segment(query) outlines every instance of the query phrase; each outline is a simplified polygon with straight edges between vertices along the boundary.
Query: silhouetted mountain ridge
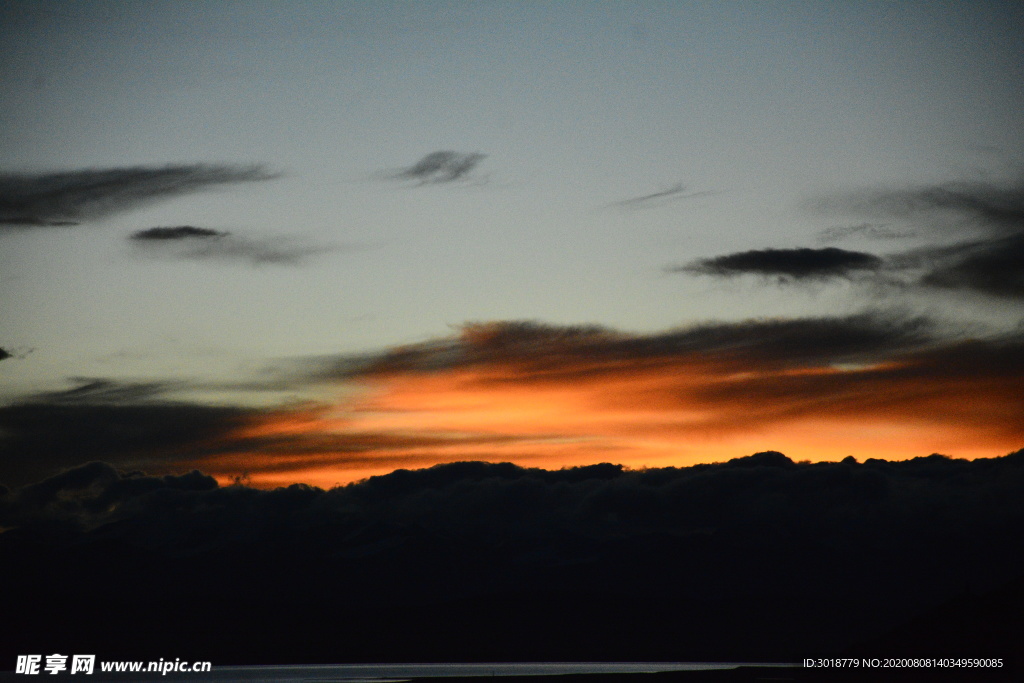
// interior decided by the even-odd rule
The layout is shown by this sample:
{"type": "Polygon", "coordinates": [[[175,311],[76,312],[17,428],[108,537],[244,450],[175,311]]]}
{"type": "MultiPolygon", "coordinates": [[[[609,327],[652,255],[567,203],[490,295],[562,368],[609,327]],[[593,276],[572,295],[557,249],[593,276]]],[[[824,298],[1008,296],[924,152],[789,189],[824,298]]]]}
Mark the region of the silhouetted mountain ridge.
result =
{"type": "MultiPolygon", "coordinates": [[[[983,595],[1023,576],[1024,452],[972,462],[935,455],[901,462],[798,463],[771,451],[723,463],[634,471],[607,464],[553,471],[477,461],[402,471],[329,491],[298,485],[271,490],[219,485],[201,472],[155,478],[95,462],[0,496],[0,558],[6,577],[3,656],[37,652],[95,652],[106,659],[177,657],[232,663],[452,660],[794,660],[843,652],[857,643],[876,643],[883,634],[962,595],[983,595]]],[[[1021,635],[1019,622],[1005,640],[993,640],[995,650],[1021,635]]],[[[1006,652],[977,652],[977,656],[1010,657],[1006,652]]]]}

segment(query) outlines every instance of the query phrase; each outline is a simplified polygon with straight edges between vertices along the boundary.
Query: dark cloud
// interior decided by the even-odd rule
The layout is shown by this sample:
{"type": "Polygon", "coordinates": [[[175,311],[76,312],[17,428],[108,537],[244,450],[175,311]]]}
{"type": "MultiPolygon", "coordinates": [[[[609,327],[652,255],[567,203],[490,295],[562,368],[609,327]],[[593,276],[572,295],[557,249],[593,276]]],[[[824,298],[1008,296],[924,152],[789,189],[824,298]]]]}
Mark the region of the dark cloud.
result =
{"type": "Polygon", "coordinates": [[[657,336],[677,348],[692,353],[728,354],[753,361],[792,366],[827,363],[852,362],[881,358],[926,347],[942,339],[945,333],[940,324],[923,316],[908,316],[895,313],[870,312],[843,316],[830,316],[784,319],[751,320],[732,323],[708,323],[657,336]]]}
{"type": "Polygon", "coordinates": [[[935,232],[945,231],[951,228],[961,232],[964,228],[974,228],[991,235],[1015,234],[1024,230],[1024,181],[1002,184],[991,182],[955,182],[923,187],[868,191],[824,199],[819,206],[828,210],[838,210],[910,220],[922,228],[935,232]]]}
{"type": "MultiPolygon", "coordinates": [[[[324,424],[330,406],[294,406],[265,409],[206,405],[167,398],[176,391],[217,388],[161,382],[121,382],[104,379],[77,378],[79,385],[68,390],[39,394],[16,404],[0,407],[0,482],[18,485],[91,460],[103,459],[118,467],[166,473],[199,466],[223,478],[238,477],[250,470],[265,474],[331,466],[342,470],[423,465],[422,450],[491,445],[509,442],[513,437],[501,435],[406,434],[364,429],[336,432],[324,424]],[[306,424],[306,430],[294,430],[294,424],[306,424]],[[273,428],[278,422],[286,425],[281,430],[273,428]]],[[[266,385],[241,387],[249,391],[266,391],[266,385]]]]}
{"type": "MultiPolygon", "coordinates": [[[[1015,416],[1024,412],[1024,399],[1016,388],[1024,381],[1024,342],[1020,339],[982,341],[961,341],[894,355],[887,359],[847,372],[755,373],[733,382],[711,382],[693,392],[693,399],[706,406],[730,406],[731,410],[716,421],[708,420],[709,429],[717,422],[724,428],[736,429],[743,424],[765,426],[795,418],[826,419],[830,416],[843,416],[852,432],[870,423],[887,422],[895,426],[912,424],[927,425],[932,434],[955,425],[956,430],[971,430],[980,436],[999,434],[1004,441],[1013,444],[1024,441],[1024,430],[1015,416]]],[[[919,437],[906,436],[907,443],[919,437]]],[[[927,431],[922,429],[923,438],[927,439],[927,431]]]]}
{"type": "Polygon", "coordinates": [[[623,363],[646,360],[688,359],[699,356],[737,364],[794,367],[878,359],[924,347],[941,340],[945,333],[937,323],[924,317],[872,312],[847,316],[786,319],[750,320],[731,323],[705,323],[648,335],[631,334],[599,326],[558,326],[529,321],[505,321],[465,325],[458,336],[398,348],[377,356],[341,360],[334,369],[344,376],[400,372],[428,372],[484,364],[514,362],[536,370],[540,374],[557,373],[560,367],[574,373],[582,366],[618,368],[623,363]]]}
{"type": "Polygon", "coordinates": [[[925,248],[894,256],[892,260],[904,268],[925,271],[918,280],[923,285],[949,290],[967,290],[1007,298],[1024,299],[1024,232],[1014,235],[988,240],[971,241],[942,247],[925,248]]]}
{"type": "Polygon", "coordinates": [[[22,359],[32,353],[35,349],[31,347],[19,347],[15,348],[9,347],[7,348],[0,348],[0,360],[4,360],[9,358],[22,359]]]}
{"type": "Polygon", "coordinates": [[[191,226],[172,227],[156,227],[138,231],[131,235],[130,239],[143,241],[150,240],[168,240],[201,239],[225,237],[231,233],[191,226]]]}
{"type": "Polygon", "coordinates": [[[137,208],[151,202],[195,192],[222,185],[274,179],[279,176],[258,165],[244,166],[194,164],[160,167],[136,167],[105,169],[91,169],[43,174],[0,174],[0,222],[7,225],[38,226],[70,225],[83,221],[137,208]]]}
{"type": "Polygon", "coordinates": [[[819,249],[805,248],[751,250],[695,261],[683,266],[670,267],[668,271],[727,277],[748,274],[776,277],[784,280],[815,279],[846,277],[855,272],[877,270],[882,266],[884,260],[871,254],[831,247],[819,249]]]}
{"type": "Polygon", "coordinates": [[[209,445],[249,419],[257,411],[231,407],[201,405],[165,400],[164,394],[175,387],[161,383],[121,383],[108,380],[81,380],[81,385],[67,391],[42,394],[20,403],[0,407],[0,481],[9,484],[23,483],[90,460],[104,459],[120,467],[168,471],[185,468],[190,461],[210,455],[209,445]]]}
{"type": "Polygon", "coordinates": [[[336,252],[353,250],[351,246],[320,244],[305,244],[292,238],[282,237],[264,237],[260,238],[235,235],[229,232],[193,226],[178,226],[174,227],[157,227],[135,232],[128,238],[138,247],[151,256],[181,260],[204,260],[244,262],[253,265],[299,265],[310,257],[336,252]]]}
{"type": "Polygon", "coordinates": [[[598,326],[559,326],[527,321],[467,324],[457,336],[396,348],[379,355],[340,359],[334,370],[343,376],[401,372],[429,372],[512,361],[543,372],[564,368],[570,372],[591,361],[619,364],[633,360],[683,358],[705,355],[738,361],[795,367],[878,357],[925,346],[942,338],[941,327],[926,317],[869,312],[843,316],[767,319],[753,319],[736,323],[708,323],[647,335],[630,334],[598,326]]]}
{"type": "Polygon", "coordinates": [[[394,176],[395,178],[416,180],[423,184],[447,183],[466,179],[474,169],[487,155],[479,153],[463,153],[451,151],[438,151],[426,155],[416,163],[409,167],[402,170],[394,176]]]}
{"type": "MultiPolygon", "coordinates": [[[[155,659],[170,650],[183,659],[255,663],[366,661],[796,661],[809,651],[832,656],[957,598],[985,596],[1019,577],[1024,551],[1017,538],[1024,519],[1024,452],[970,462],[936,455],[905,461],[798,463],[774,450],[715,464],[633,471],[609,463],[552,471],[503,463],[462,462],[419,470],[400,470],[350,486],[326,491],[299,485],[267,491],[217,484],[198,471],[155,477],[95,462],[0,495],[0,557],[10,586],[4,611],[19,621],[0,642],[0,655],[9,659],[45,648],[98,651],[110,658],[155,659]]],[[[972,656],[997,633],[1012,645],[1023,632],[1020,616],[970,639],[987,612],[959,629],[972,656]]],[[[910,653],[872,651],[864,656],[904,656],[910,653]]]]}
{"type": "Polygon", "coordinates": [[[952,292],[956,291],[973,292],[1005,298],[1024,299],[1024,183],[1018,182],[1004,184],[959,182],[926,187],[857,193],[824,202],[830,208],[884,216],[911,222],[923,234],[938,238],[950,235],[972,235],[973,239],[932,245],[889,255],[885,261],[886,278],[896,284],[916,284],[952,292]]]}

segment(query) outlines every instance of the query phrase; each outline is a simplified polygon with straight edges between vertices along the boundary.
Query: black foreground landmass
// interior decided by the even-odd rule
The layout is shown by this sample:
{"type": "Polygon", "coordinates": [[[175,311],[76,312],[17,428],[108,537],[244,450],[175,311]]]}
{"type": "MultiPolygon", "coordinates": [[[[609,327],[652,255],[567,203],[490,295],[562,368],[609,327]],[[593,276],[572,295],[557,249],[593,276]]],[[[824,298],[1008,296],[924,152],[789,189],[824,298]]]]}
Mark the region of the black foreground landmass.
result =
{"type": "MultiPolygon", "coordinates": [[[[267,492],[239,486],[221,487],[202,473],[160,477],[121,473],[94,462],[33,485],[0,493],[3,628],[0,632],[0,669],[11,669],[17,654],[94,653],[104,660],[173,658],[211,661],[215,665],[361,662],[600,661],[693,661],[792,662],[832,656],[1004,658],[1003,671],[871,672],[793,670],[796,680],[1012,680],[1019,670],[1024,616],[1024,450],[1001,458],[965,461],[936,456],[900,462],[795,463],[772,451],[720,464],[638,471],[605,464],[550,472],[507,464],[459,463],[391,474],[330,492],[299,485],[267,492]]],[[[768,670],[767,678],[729,678],[749,671],[646,675],[640,680],[787,680],[781,670],[768,670]]]]}
{"type": "Polygon", "coordinates": [[[423,683],[479,683],[500,681],[500,683],[739,683],[839,683],[865,681],[884,683],[905,683],[909,681],[925,683],[1019,683],[1019,671],[965,669],[909,669],[867,670],[861,669],[821,670],[799,667],[764,667],[751,665],[722,670],[626,674],[579,674],[548,677],[544,676],[504,677],[498,679],[487,677],[417,679],[423,683]]]}

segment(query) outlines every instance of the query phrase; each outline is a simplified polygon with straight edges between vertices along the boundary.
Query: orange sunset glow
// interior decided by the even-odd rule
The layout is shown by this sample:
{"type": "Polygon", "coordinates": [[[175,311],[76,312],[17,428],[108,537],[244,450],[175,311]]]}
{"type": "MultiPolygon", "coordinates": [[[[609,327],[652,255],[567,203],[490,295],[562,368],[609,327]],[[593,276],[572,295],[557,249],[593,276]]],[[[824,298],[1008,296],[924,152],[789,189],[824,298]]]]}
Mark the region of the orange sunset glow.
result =
{"type": "Polygon", "coordinates": [[[415,468],[462,460],[506,461],[549,469],[600,462],[615,462],[631,468],[679,466],[722,461],[767,449],[780,450],[794,460],[829,461],[848,457],[900,460],[937,452],[964,458],[1002,456],[1024,443],[1024,401],[1019,367],[997,365],[998,353],[968,344],[896,355],[882,362],[851,364],[780,361],[757,349],[713,353],[691,350],[634,354],[617,351],[624,339],[595,333],[567,339],[541,333],[537,339],[496,346],[470,329],[459,339],[460,358],[438,364],[436,348],[399,350],[345,383],[347,398],[332,405],[312,405],[263,413],[218,439],[200,465],[224,482],[243,476],[254,486],[276,486],[299,482],[328,487],[403,468],[415,468]]]}

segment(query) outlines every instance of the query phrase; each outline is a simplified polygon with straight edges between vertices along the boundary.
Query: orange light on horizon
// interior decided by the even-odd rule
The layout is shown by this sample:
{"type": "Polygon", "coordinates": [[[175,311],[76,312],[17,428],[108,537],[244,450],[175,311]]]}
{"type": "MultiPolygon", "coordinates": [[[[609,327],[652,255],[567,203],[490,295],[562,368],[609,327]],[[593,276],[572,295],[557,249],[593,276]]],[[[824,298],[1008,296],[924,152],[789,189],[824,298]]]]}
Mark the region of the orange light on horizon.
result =
{"type": "Polygon", "coordinates": [[[462,460],[506,461],[549,469],[611,461],[631,468],[677,466],[723,461],[764,450],[780,450],[795,460],[834,461],[849,456],[898,460],[939,452],[965,458],[1000,456],[1024,446],[1024,401],[1016,378],[1009,376],[922,372],[910,361],[848,367],[742,367],[696,355],[676,358],[562,362],[553,370],[518,361],[495,361],[428,371],[382,372],[359,380],[361,391],[335,404],[268,412],[222,438],[201,465],[224,483],[244,474],[252,485],[268,487],[299,483],[330,487],[403,468],[417,468],[462,460]]]}

